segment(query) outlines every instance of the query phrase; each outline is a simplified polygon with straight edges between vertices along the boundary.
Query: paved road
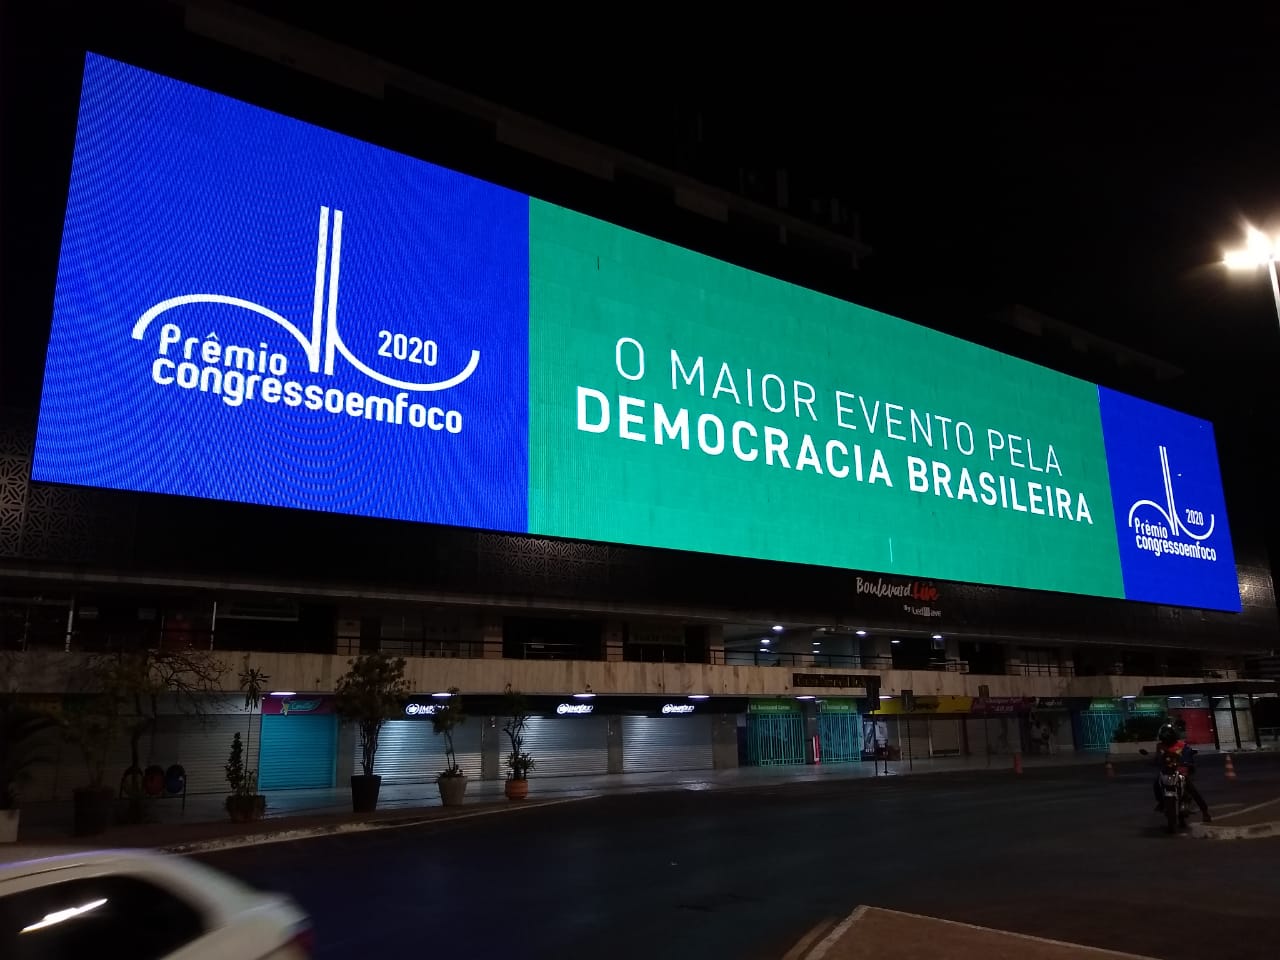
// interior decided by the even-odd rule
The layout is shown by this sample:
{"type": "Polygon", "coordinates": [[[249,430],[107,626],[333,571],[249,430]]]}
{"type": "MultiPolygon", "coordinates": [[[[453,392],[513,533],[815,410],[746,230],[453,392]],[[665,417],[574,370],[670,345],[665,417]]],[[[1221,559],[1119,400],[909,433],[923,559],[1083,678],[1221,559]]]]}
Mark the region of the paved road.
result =
{"type": "MultiPolygon", "coordinates": [[[[321,957],[433,956],[458,948],[464,956],[720,958],[777,959],[815,924],[866,903],[1176,960],[1219,956],[1272,958],[1280,908],[1280,841],[1219,842],[1165,837],[1154,814],[1146,773],[1130,772],[1108,781],[1093,768],[1036,771],[1015,779],[1011,774],[969,774],[606,797],[432,826],[247,848],[202,858],[261,886],[290,891],[315,916],[321,957]],[[1176,905],[1183,919],[1177,924],[1152,922],[1156,913],[1176,905]]],[[[1222,810],[1280,794],[1280,766],[1255,761],[1230,785],[1215,768],[1201,774],[1206,795],[1222,810]]]]}

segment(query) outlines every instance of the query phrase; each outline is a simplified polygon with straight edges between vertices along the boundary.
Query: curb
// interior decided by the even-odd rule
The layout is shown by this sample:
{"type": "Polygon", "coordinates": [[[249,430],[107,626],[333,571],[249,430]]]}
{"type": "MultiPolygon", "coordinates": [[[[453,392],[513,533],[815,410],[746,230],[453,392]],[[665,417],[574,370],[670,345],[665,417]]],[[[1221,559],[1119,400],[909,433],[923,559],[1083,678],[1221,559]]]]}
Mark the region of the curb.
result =
{"type": "Polygon", "coordinates": [[[448,816],[415,817],[335,823],[313,827],[286,829],[167,845],[152,848],[162,853],[180,855],[220,852],[239,848],[324,837],[403,828],[441,823],[446,823],[569,803],[588,798],[575,797],[520,804],[512,804],[448,816]]]}
{"type": "Polygon", "coordinates": [[[1280,821],[1271,821],[1258,824],[1236,826],[1194,823],[1189,825],[1189,833],[1192,838],[1217,840],[1238,840],[1259,839],[1280,836],[1280,821]]]}

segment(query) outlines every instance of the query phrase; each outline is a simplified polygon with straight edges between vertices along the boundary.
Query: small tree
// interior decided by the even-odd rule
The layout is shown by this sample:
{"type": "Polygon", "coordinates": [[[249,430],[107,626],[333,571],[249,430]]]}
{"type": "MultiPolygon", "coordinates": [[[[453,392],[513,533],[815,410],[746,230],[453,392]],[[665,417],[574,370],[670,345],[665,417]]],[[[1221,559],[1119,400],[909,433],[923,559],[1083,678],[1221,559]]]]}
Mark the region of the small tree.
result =
{"type": "Polygon", "coordinates": [[[451,686],[448,690],[449,697],[443,704],[439,705],[431,717],[434,733],[445,737],[446,751],[446,769],[442,772],[441,777],[460,777],[465,774],[457,763],[453,739],[453,733],[456,727],[465,721],[465,716],[462,711],[462,705],[459,688],[451,686]]]}
{"type": "Polygon", "coordinates": [[[358,725],[360,737],[362,767],[365,776],[373,776],[380,732],[385,722],[398,716],[403,708],[403,702],[408,690],[408,683],[404,678],[405,659],[388,657],[379,651],[349,660],[349,671],[337,681],[335,707],[341,717],[358,725]]]}
{"type": "Polygon", "coordinates": [[[131,763],[121,783],[135,799],[141,796],[143,738],[157,729],[163,698],[173,698],[177,711],[203,718],[210,707],[209,695],[220,690],[225,665],[205,650],[123,650],[92,655],[76,666],[72,686],[86,695],[68,715],[68,728],[73,740],[80,745],[90,770],[90,786],[100,788],[104,783],[106,763],[119,736],[128,737],[131,763]]]}
{"type": "Polygon", "coordinates": [[[244,708],[248,711],[249,717],[246,738],[246,750],[251,743],[252,731],[252,724],[254,712],[260,707],[266,686],[271,677],[248,665],[248,658],[246,654],[245,663],[239,674],[239,680],[240,688],[244,694],[244,708]]]}
{"type": "Polygon", "coordinates": [[[509,738],[511,750],[505,762],[511,771],[512,779],[520,780],[527,779],[528,773],[535,765],[535,761],[524,749],[524,734],[528,719],[528,710],[527,703],[523,695],[508,683],[504,694],[504,709],[507,715],[503,730],[509,738]]]}

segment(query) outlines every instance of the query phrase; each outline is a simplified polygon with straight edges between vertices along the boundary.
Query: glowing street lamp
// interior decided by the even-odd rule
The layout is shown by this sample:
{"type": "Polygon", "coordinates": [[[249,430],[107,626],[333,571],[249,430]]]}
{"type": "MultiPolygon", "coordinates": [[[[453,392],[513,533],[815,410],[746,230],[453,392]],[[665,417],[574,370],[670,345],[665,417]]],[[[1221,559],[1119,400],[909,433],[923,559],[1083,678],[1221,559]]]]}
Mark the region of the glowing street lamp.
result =
{"type": "Polygon", "coordinates": [[[1266,266],[1269,272],[1278,321],[1280,318],[1280,280],[1277,276],[1276,262],[1280,254],[1280,238],[1273,240],[1255,228],[1249,227],[1246,234],[1246,248],[1242,250],[1228,251],[1224,256],[1223,262],[1230,269],[1255,269],[1260,266],[1266,266]]]}

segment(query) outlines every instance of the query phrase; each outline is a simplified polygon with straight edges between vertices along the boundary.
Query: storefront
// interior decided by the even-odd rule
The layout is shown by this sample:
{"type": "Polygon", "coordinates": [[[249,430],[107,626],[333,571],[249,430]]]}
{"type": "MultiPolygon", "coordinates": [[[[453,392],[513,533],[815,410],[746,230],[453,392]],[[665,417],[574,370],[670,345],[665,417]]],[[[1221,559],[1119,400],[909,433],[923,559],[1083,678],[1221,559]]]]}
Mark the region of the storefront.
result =
{"type": "Polygon", "coordinates": [[[971,698],[962,696],[912,696],[909,703],[902,696],[881,700],[875,715],[863,717],[863,758],[870,759],[877,755],[891,759],[904,759],[961,756],[964,752],[964,715],[970,710],[971,698]]]}
{"type": "MultiPolygon", "coordinates": [[[[432,783],[448,767],[443,736],[435,734],[431,719],[440,704],[440,698],[414,697],[403,707],[403,718],[386,722],[380,732],[374,773],[383,776],[383,784],[432,783]]],[[[480,717],[467,717],[452,733],[457,763],[469,778],[481,778],[481,752],[482,723],[480,717]]],[[[362,771],[360,742],[357,734],[353,739],[352,769],[358,773],[362,771]]]]}
{"type": "Polygon", "coordinates": [[[625,714],[620,717],[624,773],[713,769],[714,764],[712,716],[703,705],[705,701],[684,700],[663,703],[647,714],[625,714]]]}
{"type": "Polygon", "coordinates": [[[610,718],[594,698],[578,697],[563,700],[530,716],[525,733],[525,749],[536,761],[530,777],[599,775],[609,773],[610,718]]]}
{"type": "Polygon", "coordinates": [[[807,758],[804,717],[797,701],[785,698],[769,700],[753,700],[749,702],[746,718],[747,764],[754,766],[804,764],[807,758]]]}
{"type": "Polygon", "coordinates": [[[1033,709],[1028,718],[1028,753],[1035,755],[1052,755],[1073,752],[1075,743],[1069,705],[1065,698],[1037,698],[1033,709]]]}
{"type": "Polygon", "coordinates": [[[817,760],[822,763],[839,763],[860,761],[862,757],[861,738],[861,728],[856,699],[827,698],[817,701],[817,760]]]}
{"type": "MultiPolygon", "coordinates": [[[[245,746],[244,757],[247,766],[258,767],[260,717],[246,714],[241,698],[230,696],[211,696],[198,703],[178,703],[174,697],[161,697],[153,726],[141,736],[138,745],[138,761],[143,770],[182,768],[187,794],[226,792],[225,768],[235,733],[239,733],[245,746]]],[[[31,747],[41,760],[30,768],[29,777],[21,784],[21,799],[29,803],[71,798],[72,791],[87,784],[88,775],[82,751],[56,726],[38,734],[31,747]]],[[[115,789],[132,762],[130,737],[118,736],[105,762],[105,783],[115,789]]],[[[53,696],[32,701],[38,708],[56,716],[65,714],[68,698],[53,696]]]]}
{"type": "Polygon", "coordinates": [[[338,720],[333,707],[333,698],[316,695],[273,695],[264,698],[261,725],[258,785],[260,790],[298,789],[334,787],[336,778],[338,731],[338,720]]]}
{"type": "Polygon", "coordinates": [[[965,733],[970,753],[974,755],[1010,755],[1026,751],[1030,737],[1029,717],[1036,704],[1035,698],[1023,697],[979,697],[972,699],[969,714],[965,721],[965,733]]]}

